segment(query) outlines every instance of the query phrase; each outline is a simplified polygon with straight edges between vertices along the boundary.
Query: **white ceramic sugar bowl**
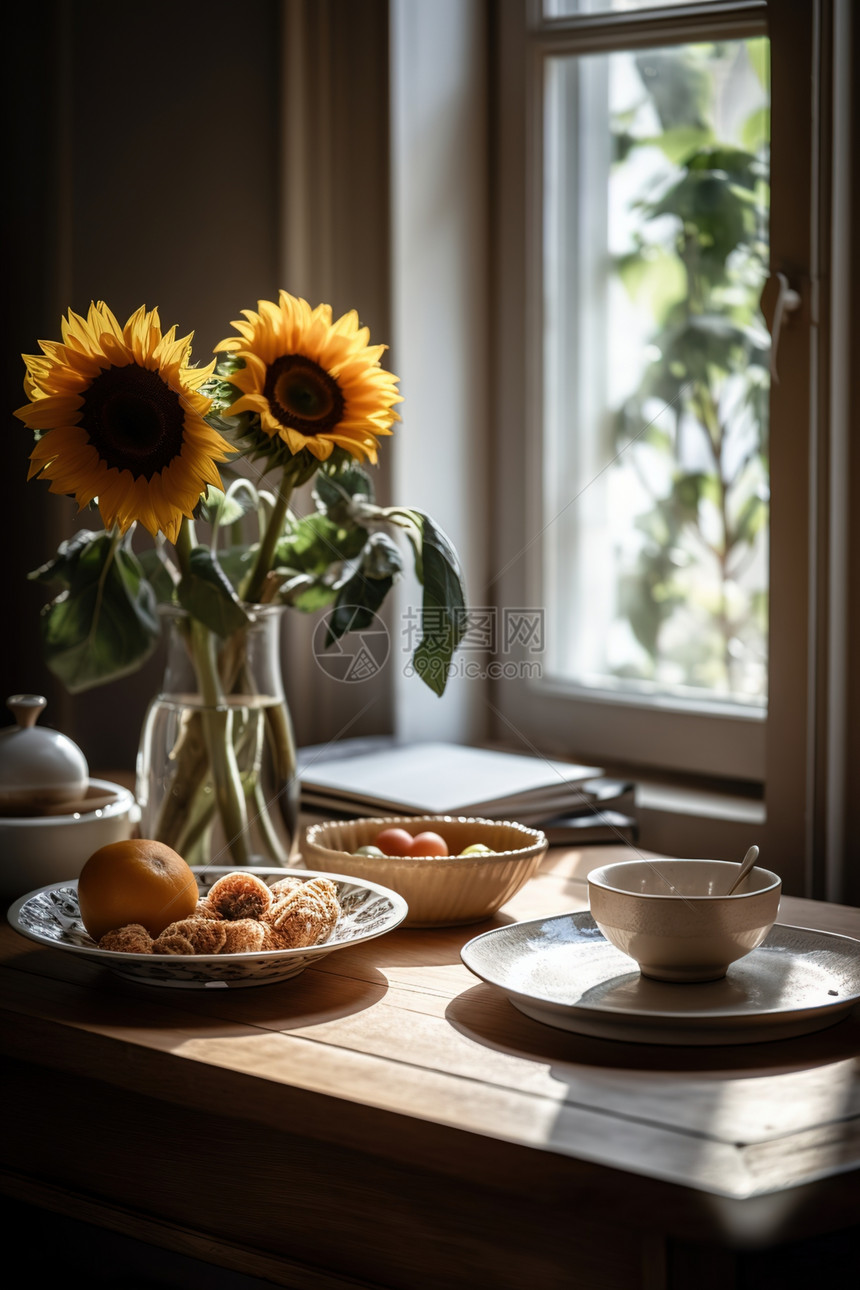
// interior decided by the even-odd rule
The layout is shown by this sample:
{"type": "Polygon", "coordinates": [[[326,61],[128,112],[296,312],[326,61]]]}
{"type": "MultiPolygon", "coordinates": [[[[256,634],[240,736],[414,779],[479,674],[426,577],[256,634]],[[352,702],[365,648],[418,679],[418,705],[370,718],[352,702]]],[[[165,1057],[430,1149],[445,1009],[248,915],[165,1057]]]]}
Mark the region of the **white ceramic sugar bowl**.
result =
{"type": "Polygon", "coordinates": [[[16,724],[0,731],[0,815],[19,817],[40,814],[45,808],[66,802],[77,802],[84,798],[88,788],[89,772],[87,762],[80,748],[63,733],[35,724],[46,705],[46,699],[40,695],[18,694],[7,699],[7,706],[15,716],[16,724]]]}
{"type": "Polygon", "coordinates": [[[77,877],[88,857],[102,845],[131,837],[141,815],[131,791],[119,784],[89,777],[85,756],[73,741],[58,732],[35,724],[47,701],[40,695],[16,695],[7,701],[18,723],[0,731],[0,901],[7,903],[28,892],[77,877]]]}

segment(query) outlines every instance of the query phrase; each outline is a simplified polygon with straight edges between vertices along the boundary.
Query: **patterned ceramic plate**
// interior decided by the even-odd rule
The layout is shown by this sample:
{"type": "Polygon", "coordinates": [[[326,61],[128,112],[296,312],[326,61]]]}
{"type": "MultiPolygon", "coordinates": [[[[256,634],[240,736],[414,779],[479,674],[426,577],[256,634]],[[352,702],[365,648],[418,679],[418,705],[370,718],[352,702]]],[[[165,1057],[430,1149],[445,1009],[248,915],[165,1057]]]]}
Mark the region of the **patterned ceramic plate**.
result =
{"type": "MultiPolygon", "coordinates": [[[[380,936],[398,926],[409,912],[405,899],[381,885],[336,874],[304,869],[255,868],[250,871],[267,880],[293,875],[303,879],[324,875],[336,883],[343,913],[329,940],[319,945],[305,948],[221,955],[168,956],[120,953],[98,949],[83,927],[78,906],[77,879],[47,886],[19,898],[8,911],[9,922],[19,933],[43,945],[75,953],[126,978],[156,986],[188,988],[246,987],[277,982],[297,975],[311,963],[339,949],[380,936]]],[[[229,867],[194,868],[201,896],[206,894],[218,877],[236,870],[229,867]]]]}

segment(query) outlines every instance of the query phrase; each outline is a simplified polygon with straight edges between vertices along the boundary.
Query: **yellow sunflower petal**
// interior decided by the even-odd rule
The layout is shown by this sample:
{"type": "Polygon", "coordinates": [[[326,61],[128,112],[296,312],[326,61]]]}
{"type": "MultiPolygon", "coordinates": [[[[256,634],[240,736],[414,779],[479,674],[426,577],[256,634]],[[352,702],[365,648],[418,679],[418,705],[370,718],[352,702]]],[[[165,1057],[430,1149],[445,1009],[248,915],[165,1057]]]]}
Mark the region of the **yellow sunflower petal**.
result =
{"type": "MultiPolygon", "coordinates": [[[[294,456],[307,447],[313,452],[312,445],[314,441],[310,441],[297,431],[290,428],[281,426],[272,418],[273,429],[271,434],[278,437],[290,450],[294,456]]],[[[317,451],[312,454],[322,460],[317,451]]]]}
{"type": "MultiPolygon", "coordinates": [[[[265,380],[266,364],[259,362],[259,372],[250,364],[232,374],[229,380],[234,390],[245,393],[249,393],[263,385],[265,380]]],[[[255,364],[258,361],[255,356],[255,364]]]]}
{"type": "Polygon", "coordinates": [[[230,414],[255,413],[259,418],[260,448],[266,452],[265,439],[277,436],[294,455],[306,449],[320,461],[328,459],[336,445],[360,460],[376,460],[379,436],[391,433],[390,427],[399,417],[392,406],[402,401],[397,389],[398,378],[379,367],[386,346],[369,344],[370,334],[353,309],[333,322],[331,306],[323,303],[312,309],[308,302],[281,290],[277,302],[258,300],[256,310],[242,309],[243,320],[233,324],[239,335],[219,341],[215,353],[232,353],[245,360],[245,367],[226,378],[235,386],[238,397],[230,407],[230,414]]]}
{"type": "MultiPolygon", "coordinates": [[[[67,319],[61,320],[61,330],[64,343],[71,348],[91,354],[98,346],[96,335],[90,328],[88,320],[70,310],[67,319]]],[[[94,307],[90,305],[90,318],[94,307]]]]}
{"type": "Polygon", "coordinates": [[[44,396],[17,410],[14,415],[26,423],[33,430],[49,431],[59,425],[72,424],[76,422],[84,398],[78,395],[59,395],[55,396],[44,396]]]}
{"type": "MultiPolygon", "coordinates": [[[[91,304],[88,316],[88,323],[90,331],[100,342],[104,336],[109,335],[121,342],[124,342],[123,330],[115,316],[109,308],[102,301],[97,304],[91,304]]],[[[153,313],[155,320],[155,326],[158,327],[158,317],[156,309],[153,313]]]]}
{"type": "Polygon", "coordinates": [[[73,495],[81,508],[96,498],[104,525],[126,531],[136,522],[175,541],[183,516],[189,516],[208,484],[222,484],[214,462],[225,461],[234,450],[204,419],[212,401],[198,391],[214,370],[214,361],[204,368],[191,368],[191,335],[177,338],[175,326],[163,334],[157,309],[138,308],[122,327],[104,302],[92,302],[86,319],[70,310],[61,323],[62,342],[41,340],[42,355],[24,356],[27,373],[24,384],[29,402],[14,414],[40,436],[31,454],[28,478],[38,476],[49,482],[51,491],[73,495]]]}
{"type": "Polygon", "coordinates": [[[310,439],[303,444],[314,457],[321,461],[327,460],[331,455],[334,449],[334,443],[329,439],[318,436],[316,438],[310,439]]]}
{"type": "Polygon", "coordinates": [[[257,412],[273,421],[275,419],[270,417],[268,401],[261,394],[252,393],[243,396],[231,405],[228,410],[230,415],[237,415],[243,412],[257,412]]]}

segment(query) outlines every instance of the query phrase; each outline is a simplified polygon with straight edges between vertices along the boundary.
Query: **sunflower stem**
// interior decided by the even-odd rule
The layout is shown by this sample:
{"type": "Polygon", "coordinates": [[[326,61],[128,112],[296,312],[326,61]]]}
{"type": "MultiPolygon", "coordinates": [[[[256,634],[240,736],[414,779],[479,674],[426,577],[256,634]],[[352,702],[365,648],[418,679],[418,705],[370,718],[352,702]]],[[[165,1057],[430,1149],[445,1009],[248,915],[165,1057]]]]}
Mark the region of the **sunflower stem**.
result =
{"type": "Polygon", "coordinates": [[[191,552],[195,543],[194,521],[184,516],[180,525],[175,544],[175,548],[181,574],[185,576],[189,573],[191,552]]]}
{"type": "Polygon", "coordinates": [[[266,576],[270,571],[277,542],[282,532],[295,482],[294,474],[286,469],[283,473],[272,512],[262,537],[253,568],[242,589],[242,598],[248,603],[254,604],[259,602],[266,576]]]}
{"type": "Polygon", "coordinates": [[[209,758],[214,792],[227,846],[236,865],[251,864],[246,804],[232,737],[233,712],[225,702],[218,670],[212,633],[202,623],[192,619],[190,625],[192,654],[204,707],[202,713],[204,735],[209,758]]]}

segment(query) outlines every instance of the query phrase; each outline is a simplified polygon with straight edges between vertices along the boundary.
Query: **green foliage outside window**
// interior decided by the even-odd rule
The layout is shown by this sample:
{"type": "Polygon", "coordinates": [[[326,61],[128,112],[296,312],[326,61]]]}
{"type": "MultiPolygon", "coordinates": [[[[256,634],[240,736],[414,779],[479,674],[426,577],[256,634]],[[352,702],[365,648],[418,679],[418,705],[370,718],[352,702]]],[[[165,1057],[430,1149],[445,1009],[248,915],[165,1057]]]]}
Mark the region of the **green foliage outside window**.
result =
{"type": "Polygon", "coordinates": [[[757,40],[724,48],[713,45],[643,53],[635,58],[648,118],[660,120],[659,134],[641,134],[643,115],[638,109],[613,117],[616,168],[628,164],[637,149],[658,148],[671,164],[635,198],[636,230],[633,247],[614,264],[629,297],[654,320],[648,361],[639,385],[615,417],[615,451],[621,454],[618,468],[633,469],[650,504],[635,519],[641,545],[622,572],[619,604],[641,649],[636,662],[616,667],[616,674],[641,680],[674,679],[677,683],[759,700],[764,698],[767,622],[768,430],[769,340],[758,308],[768,263],[768,107],[754,106],[729,138],[720,138],[714,120],[716,69],[758,79],[767,102],[768,42],[757,40]],[[747,577],[756,562],[759,577],[747,577]]]}

